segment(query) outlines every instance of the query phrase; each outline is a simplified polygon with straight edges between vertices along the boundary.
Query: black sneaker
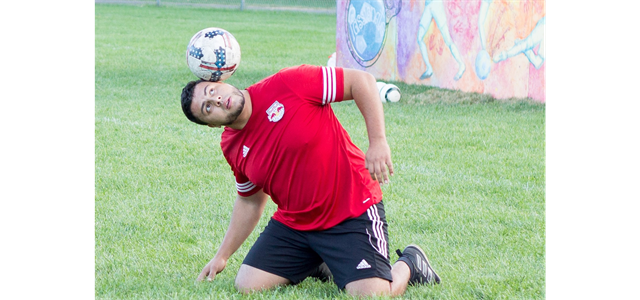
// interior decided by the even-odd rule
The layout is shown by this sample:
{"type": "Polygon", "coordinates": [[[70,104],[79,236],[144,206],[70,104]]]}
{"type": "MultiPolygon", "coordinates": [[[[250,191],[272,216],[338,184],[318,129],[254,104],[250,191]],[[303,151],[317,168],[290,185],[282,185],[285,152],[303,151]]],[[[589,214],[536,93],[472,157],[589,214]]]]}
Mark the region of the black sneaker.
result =
{"type": "Polygon", "coordinates": [[[323,263],[316,268],[309,276],[317,279],[323,282],[328,282],[332,281],[332,273],[324,261],[323,263]]]}
{"type": "Polygon", "coordinates": [[[411,244],[405,248],[402,253],[398,248],[396,252],[399,256],[398,261],[406,262],[411,271],[411,274],[409,282],[410,285],[419,284],[440,284],[440,278],[432,268],[423,250],[418,245],[411,244]]]}

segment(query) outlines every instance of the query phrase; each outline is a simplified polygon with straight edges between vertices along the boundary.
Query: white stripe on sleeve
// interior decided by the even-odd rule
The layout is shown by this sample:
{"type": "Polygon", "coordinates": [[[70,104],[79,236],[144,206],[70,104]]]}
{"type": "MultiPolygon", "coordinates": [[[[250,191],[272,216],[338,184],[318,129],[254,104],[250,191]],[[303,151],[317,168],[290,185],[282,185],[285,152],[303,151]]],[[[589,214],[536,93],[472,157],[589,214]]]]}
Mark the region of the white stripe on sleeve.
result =
{"type": "Polygon", "coordinates": [[[323,92],[322,101],[322,105],[324,105],[326,104],[327,94],[327,71],[325,67],[322,67],[323,81],[323,92]]]}
{"type": "Polygon", "coordinates": [[[248,192],[252,190],[256,187],[252,182],[248,181],[244,183],[240,183],[236,182],[236,185],[238,192],[244,193],[248,192]]]}
{"type": "Polygon", "coordinates": [[[336,73],[335,68],[331,67],[322,67],[323,81],[323,90],[322,103],[323,105],[328,104],[332,102],[335,102],[336,98],[336,73]]]}
{"type": "Polygon", "coordinates": [[[336,75],[335,68],[332,67],[330,68],[332,76],[331,77],[331,85],[332,89],[331,98],[331,102],[334,102],[336,99],[336,75]]]}

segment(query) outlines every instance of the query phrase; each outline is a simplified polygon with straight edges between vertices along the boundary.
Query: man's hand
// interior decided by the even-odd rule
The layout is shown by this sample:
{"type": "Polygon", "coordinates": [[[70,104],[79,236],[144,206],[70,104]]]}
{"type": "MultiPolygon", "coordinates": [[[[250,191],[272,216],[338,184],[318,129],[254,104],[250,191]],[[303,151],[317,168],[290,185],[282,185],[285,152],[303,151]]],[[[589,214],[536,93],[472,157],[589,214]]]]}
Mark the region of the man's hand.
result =
{"type": "Polygon", "coordinates": [[[196,280],[200,281],[205,279],[212,281],[218,273],[222,272],[226,266],[228,258],[237,251],[253,230],[258,222],[268,199],[268,196],[261,189],[251,196],[245,197],[238,195],[235,202],[229,226],[221,244],[213,259],[206,265],[196,280]]]}
{"type": "Polygon", "coordinates": [[[206,278],[208,281],[212,281],[218,273],[222,272],[226,266],[227,261],[223,259],[215,257],[203,268],[203,269],[199,276],[198,275],[197,281],[202,281],[206,278]]]}
{"type": "Polygon", "coordinates": [[[365,165],[371,175],[372,179],[376,180],[381,184],[389,183],[389,176],[393,176],[393,167],[391,157],[390,149],[385,139],[384,141],[381,141],[370,143],[369,147],[366,153],[365,160],[365,165]],[[386,172],[388,167],[388,173],[386,172]]]}

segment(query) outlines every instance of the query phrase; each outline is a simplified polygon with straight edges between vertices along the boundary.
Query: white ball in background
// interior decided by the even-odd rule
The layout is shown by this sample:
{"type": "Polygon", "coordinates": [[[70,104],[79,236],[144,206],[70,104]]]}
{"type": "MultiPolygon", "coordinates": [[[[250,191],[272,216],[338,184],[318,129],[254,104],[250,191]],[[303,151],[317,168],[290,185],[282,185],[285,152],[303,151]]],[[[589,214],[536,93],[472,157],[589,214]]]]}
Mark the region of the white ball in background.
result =
{"type": "Polygon", "coordinates": [[[383,82],[377,82],[376,84],[379,92],[380,98],[382,102],[397,102],[401,99],[401,95],[400,91],[398,87],[392,84],[387,84],[383,82]]]}
{"type": "Polygon", "coordinates": [[[387,101],[393,102],[397,102],[400,100],[401,96],[401,94],[398,87],[392,84],[388,84],[385,86],[386,90],[386,95],[387,101]]]}
{"type": "MultiPolygon", "coordinates": [[[[386,83],[379,81],[376,82],[377,89],[380,95],[381,88],[382,89],[386,84],[386,83]]],[[[380,100],[383,102],[387,102],[386,101],[382,96],[381,94],[380,100]]]]}
{"type": "Polygon", "coordinates": [[[329,58],[327,64],[328,67],[336,67],[336,53],[334,52],[329,58]]]}

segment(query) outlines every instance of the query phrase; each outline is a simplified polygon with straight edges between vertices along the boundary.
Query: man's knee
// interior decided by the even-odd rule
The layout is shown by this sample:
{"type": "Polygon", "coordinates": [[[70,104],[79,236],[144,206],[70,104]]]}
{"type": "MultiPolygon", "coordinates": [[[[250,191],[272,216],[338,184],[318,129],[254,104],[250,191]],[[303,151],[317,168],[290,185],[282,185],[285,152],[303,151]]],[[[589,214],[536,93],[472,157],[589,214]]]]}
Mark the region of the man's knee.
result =
{"type": "Polygon", "coordinates": [[[272,288],[279,285],[285,285],[291,282],[287,279],[276,275],[253,267],[248,265],[242,264],[235,279],[235,286],[237,290],[244,294],[247,294],[253,292],[272,288]]]}
{"type": "Polygon", "coordinates": [[[358,280],[348,283],[345,287],[346,292],[353,296],[371,296],[375,295],[382,296],[390,295],[391,291],[391,286],[389,281],[381,278],[368,278],[364,279],[358,280]]]}

